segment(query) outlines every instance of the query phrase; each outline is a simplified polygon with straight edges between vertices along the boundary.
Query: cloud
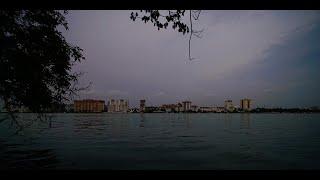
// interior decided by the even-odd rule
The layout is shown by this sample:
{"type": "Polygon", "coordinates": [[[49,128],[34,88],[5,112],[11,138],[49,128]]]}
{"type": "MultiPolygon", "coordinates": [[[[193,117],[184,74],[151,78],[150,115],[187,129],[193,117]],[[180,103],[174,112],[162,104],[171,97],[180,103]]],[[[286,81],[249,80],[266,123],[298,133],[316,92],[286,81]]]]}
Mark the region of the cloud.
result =
{"type": "Polygon", "coordinates": [[[297,33],[307,33],[315,22],[319,20],[319,16],[314,13],[303,13],[297,12],[293,13],[284,11],[277,12],[271,11],[245,11],[237,12],[229,11],[227,12],[219,12],[218,16],[213,15],[205,19],[208,23],[207,30],[203,38],[199,40],[195,40],[193,47],[198,50],[194,50],[198,55],[202,62],[202,67],[198,67],[202,69],[201,78],[211,79],[213,77],[231,73],[234,69],[243,67],[253,62],[260,61],[266,57],[269,49],[276,45],[283,44],[287,42],[289,38],[294,38],[297,33]],[[201,47],[199,50],[195,47],[201,47]],[[213,20],[217,17],[217,21],[213,20]],[[210,23],[210,21],[214,22],[216,23],[210,23]]]}

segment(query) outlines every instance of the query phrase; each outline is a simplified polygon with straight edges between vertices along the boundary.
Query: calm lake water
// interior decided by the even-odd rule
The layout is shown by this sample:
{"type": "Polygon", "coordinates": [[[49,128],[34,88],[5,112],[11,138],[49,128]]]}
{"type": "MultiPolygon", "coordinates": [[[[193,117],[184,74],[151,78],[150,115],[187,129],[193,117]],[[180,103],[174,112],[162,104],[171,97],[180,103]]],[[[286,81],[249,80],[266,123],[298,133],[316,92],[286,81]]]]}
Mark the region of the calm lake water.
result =
{"type": "MultiPolygon", "coordinates": [[[[12,121],[6,120],[0,124],[0,169],[15,168],[86,169],[210,169],[320,169],[320,114],[165,114],[114,114],[102,113],[100,114],[50,114],[47,120],[33,122],[30,126],[15,134],[16,129],[12,125],[12,121]]],[[[36,114],[19,114],[19,118],[29,122],[35,121],[36,114]]],[[[0,120],[5,119],[7,114],[1,113],[0,120]]]]}

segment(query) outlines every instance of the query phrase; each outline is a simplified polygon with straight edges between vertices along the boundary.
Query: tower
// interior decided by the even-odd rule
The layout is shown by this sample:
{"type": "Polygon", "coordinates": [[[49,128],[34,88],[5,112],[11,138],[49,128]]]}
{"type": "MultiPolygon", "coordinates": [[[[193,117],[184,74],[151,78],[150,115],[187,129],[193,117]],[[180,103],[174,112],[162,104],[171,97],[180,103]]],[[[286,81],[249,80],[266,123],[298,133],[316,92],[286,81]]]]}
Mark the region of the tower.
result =
{"type": "Polygon", "coordinates": [[[252,106],[251,104],[252,100],[250,99],[244,98],[246,99],[241,99],[240,104],[241,109],[245,111],[250,111],[252,106]]]}
{"type": "Polygon", "coordinates": [[[145,110],[145,104],[146,100],[142,99],[144,100],[140,100],[140,112],[144,112],[145,110]]]}

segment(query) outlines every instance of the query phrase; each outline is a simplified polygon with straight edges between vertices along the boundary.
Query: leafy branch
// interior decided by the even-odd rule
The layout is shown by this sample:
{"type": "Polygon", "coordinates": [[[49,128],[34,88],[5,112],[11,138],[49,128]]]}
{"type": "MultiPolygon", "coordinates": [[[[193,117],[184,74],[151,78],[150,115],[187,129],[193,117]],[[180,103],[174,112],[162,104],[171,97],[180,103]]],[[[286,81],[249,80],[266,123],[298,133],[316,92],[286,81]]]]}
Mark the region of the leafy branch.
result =
{"type": "Polygon", "coordinates": [[[186,10],[174,10],[176,11],[169,10],[165,12],[167,12],[165,15],[160,13],[159,10],[140,10],[140,13],[136,12],[131,12],[130,18],[134,21],[137,19],[141,19],[144,23],[151,22],[158,30],[163,29],[167,29],[170,23],[171,25],[172,23],[172,28],[185,35],[186,33],[190,33],[189,37],[189,41],[188,45],[189,45],[188,51],[189,49],[188,58],[189,60],[193,60],[196,59],[191,57],[191,42],[192,36],[194,36],[201,39],[203,30],[194,30],[193,27],[193,20],[198,20],[201,12],[201,10],[189,10],[189,20],[190,26],[186,25],[188,24],[182,21],[184,20],[182,19],[185,15],[186,10]]]}

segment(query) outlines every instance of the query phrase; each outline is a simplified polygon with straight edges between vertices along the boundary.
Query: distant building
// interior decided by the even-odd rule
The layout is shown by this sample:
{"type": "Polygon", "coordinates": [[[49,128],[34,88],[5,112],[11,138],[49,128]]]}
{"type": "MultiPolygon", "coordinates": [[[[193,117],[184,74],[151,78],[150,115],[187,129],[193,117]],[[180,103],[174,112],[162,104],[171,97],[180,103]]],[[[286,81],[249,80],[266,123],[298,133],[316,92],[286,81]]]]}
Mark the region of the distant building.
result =
{"type": "Polygon", "coordinates": [[[251,100],[249,99],[241,99],[240,104],[240,108],[245,111],[250,111],[252,106],[251,105],[251,100]]]}
{"type": "Polygon", "coordinates": [[[313,106],[308,109],[315,111],[319,110],[319,107],[317,106],[313,106]]]}
{"type": "Polygon", "coordinates": [[[182,112],[183,111],[183,107],[181,103],[178,103],[175,108],[175,111],[178,112],[182,112]]]}
{"type": "Polygon", "coordinates": [[[164,104],[160,106],[160,109],[162,109],[166,112],[172,112],[176,111],[176,109],[177,105],[175,104],[164,104]]]}
{"type": "Polygon", "coordinates": [[[216,107],[218,113],[219,112],[225,112],[225,108],[223,107],[216,107]]]}
{"type": "Polygon", "coordinates": [[[198,106],[194,105],[191,106],[191,111],[194,112],[198,112],[199,109],[198,106]]]}
{"type": "Polygon", "coordinates": [[[108,112],[128,112],[129,108],[128,101],[126,100],[121,99],[117,100],[112,99],[108,101],[108,105],[107,106],[108,112]]]}
{"type": "Polygon", "coordinates": [[[140,100],[140,112],[144,112],[145,110],[145,104],[146,100],[140,100]]]}
{"type": "Polygon", "coordinates": [[[75,100],[74,103],[74,111],[77,112],[102,112],[104,111],[104,107],[105,101],[101,100],[85,99],[87,100],[75,100]]]}
{"type": "Polygon", "coordinates": [[[191,101],[184,101],[182,102],[183,106],[183,111],[186,112],[191,110],[191,101]]]}
{"type": "Polygon", "coordinates": [[[199,111],[200,109],[200,112],[224,112],[224,107],[200,107],[199,111]]]}
{"type": "Polygon", "coordinates": [[[150,107],[145,107],[143,112],[150,113],[157,112],[161,112],[159,108],[154,106],[148,106],[150,107]]]}
{"type": "Polygon", "coordinates": [[[115,112],[116,110],[116,103],[114,99],[110,99],[107,104],[107,111],[110,112],[115,112]]]}
{"type": "Polygon", "coordinates": [[[212,107],[200,107],[200,112],[212,112],[212,107]]]}
{"type": "Polygon", "coordinates": [[[118,110],[120,111],[118,112],[128,112],[129,106],[129,104],[127,100],[120,99],[118,102],[119,106],[118,110]]]}
{"type": "Polygon", "coordinates": [[[232,103],[232,100],[226,100],[225,103],[225,107],[224,107],[226,111],[230,112],[234,111],[234,107],[232,103]]]}

